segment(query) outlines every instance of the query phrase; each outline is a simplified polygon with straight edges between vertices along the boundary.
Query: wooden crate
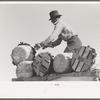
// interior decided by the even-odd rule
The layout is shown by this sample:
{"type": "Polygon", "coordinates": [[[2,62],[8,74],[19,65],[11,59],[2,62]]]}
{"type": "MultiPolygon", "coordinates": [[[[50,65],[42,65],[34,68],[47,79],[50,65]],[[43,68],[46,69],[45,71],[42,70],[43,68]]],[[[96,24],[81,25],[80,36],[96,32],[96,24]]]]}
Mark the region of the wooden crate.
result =
{"type": "Polygon", "coordinates": [[[78,72],[87,70],[88,69],[91,67],[94,56],[93,57],[92,50],[91,51],[90,47],[86,46],[88,47],[85,46],[80,47],[79,49],[77,49],[75,53],[73,53],[71,64],[73,70],[78,72]]]}

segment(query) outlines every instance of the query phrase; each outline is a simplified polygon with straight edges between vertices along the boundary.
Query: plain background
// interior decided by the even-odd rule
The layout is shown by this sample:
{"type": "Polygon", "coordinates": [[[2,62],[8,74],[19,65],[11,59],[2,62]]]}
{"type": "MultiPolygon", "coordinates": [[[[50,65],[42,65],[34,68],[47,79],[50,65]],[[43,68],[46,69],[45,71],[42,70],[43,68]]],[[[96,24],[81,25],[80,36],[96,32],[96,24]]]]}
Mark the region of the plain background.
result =
{"type": "MultiPolygon", "coordinates": [[[[79,36],[83,43],[83,45],[89,45],[94,48],[95,48],[99,56],[100,52],[99,49],[100,49],[99,45],[100,39],[100,3],[97,2],[89,3],[88,2],[84,3],[79,2],[77,3],[42,3],[23,3],[11,3],[7,4],[3,3],[0,2],[0,97],[7,98],[46,98],[44,97],[51,98],[96,98],[100,97],[100,87],[99,82],[47,82],[40,82],[42,83],[36,82],[14,82],[16,83],[11,82],[12,78],[16,77],[15,71],[17,67],[12,64],[12,60],[10,56],[13,48],[20,42],[24,42],[28,43],[32,46],[48,37],[52,32],[53,28],[54,27],[52,23],[48,21],[49,19],[49,12],[52,10],[58,10],[61,15],[62,13],[62,20],[71,27],[72,27],[79,36]],[[60,84],[57,87],[56,84],[60,84]]],[[[37,53],[49,51],[52,55],[57,55],[58,53],[62,53],[66,46],[66,43],[62,42],[62,44],[57,47],[53,49],[47,48],[49,49],[43,50],[39,50],[37,53]]]]}

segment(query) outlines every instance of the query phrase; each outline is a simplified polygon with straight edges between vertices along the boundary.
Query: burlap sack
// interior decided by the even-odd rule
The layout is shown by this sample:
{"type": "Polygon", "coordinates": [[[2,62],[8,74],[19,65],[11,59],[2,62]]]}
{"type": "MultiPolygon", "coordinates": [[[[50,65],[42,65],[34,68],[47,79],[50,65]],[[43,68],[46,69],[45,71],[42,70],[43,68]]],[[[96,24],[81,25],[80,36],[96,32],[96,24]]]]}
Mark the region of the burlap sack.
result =
{"type": "Polygon", "coordinates": [[[28,61],[32,61],[34,58],[35,54],[32,48],[30,47],[32,46],[26,45],[20,45],[16,47],[12,50],[12,52],[11,56],[13,64],[16,65],[17,65],[21,62],[27,60],[28,61]]]}
{"type": "Polygon", "coordinates": [[[54,57],[53,66],[55,72],[58,73],[63,73],[68,72],[66,73],[71,72],[72,72],[71,63],[71,59],[67,56],[65,55],[67,54],[59,54],[54,57]]]}
{"type": "Polygon", "coordinates": [[[21,62],[21,63],[17,65],[16,74],[17,77],[20,78],[27,78],[35,76],[35,71],[34,73],[33,66],[32,65],[33,61],[25,61],[21,62]]]}

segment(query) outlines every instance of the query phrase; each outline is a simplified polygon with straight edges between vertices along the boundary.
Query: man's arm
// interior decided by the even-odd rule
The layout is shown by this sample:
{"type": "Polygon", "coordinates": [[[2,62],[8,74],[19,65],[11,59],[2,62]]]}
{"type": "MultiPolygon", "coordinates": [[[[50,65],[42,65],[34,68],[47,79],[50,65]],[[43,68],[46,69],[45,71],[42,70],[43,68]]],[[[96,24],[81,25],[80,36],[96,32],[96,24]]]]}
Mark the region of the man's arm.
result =
{"type": "Polygon", "coordinates": [[[54,41],[56,37],[57,39],[60,33],[61,34],[63,27],[60,25],[56,25],[54,28],[54,29],[51,35],[44,41],[39,44],[42,46],[42,47],[48,45],[49,43],[54,41]]]}
{"type": "Polygon", "coordinates": [[[52,47],[58,46],[60,43],[61,45],[62,39],[60,38],[59,37],[56,41],[52,42],[52,47]]]}

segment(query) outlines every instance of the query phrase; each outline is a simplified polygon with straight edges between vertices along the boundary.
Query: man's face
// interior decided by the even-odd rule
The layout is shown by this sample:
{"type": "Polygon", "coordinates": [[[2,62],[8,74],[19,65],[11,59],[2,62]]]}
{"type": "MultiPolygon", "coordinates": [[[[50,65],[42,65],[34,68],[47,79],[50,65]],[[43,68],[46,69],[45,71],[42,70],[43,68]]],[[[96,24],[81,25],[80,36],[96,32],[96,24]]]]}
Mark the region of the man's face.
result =
{"type": "Polygon", "coordinates": [[[54,18],[50,21],[54,24],[57,20],[57,18],[54,18]]]}

